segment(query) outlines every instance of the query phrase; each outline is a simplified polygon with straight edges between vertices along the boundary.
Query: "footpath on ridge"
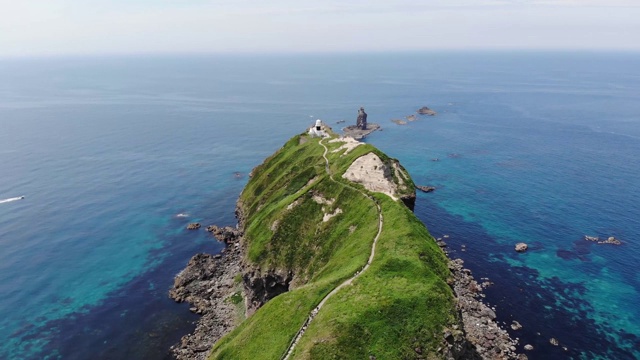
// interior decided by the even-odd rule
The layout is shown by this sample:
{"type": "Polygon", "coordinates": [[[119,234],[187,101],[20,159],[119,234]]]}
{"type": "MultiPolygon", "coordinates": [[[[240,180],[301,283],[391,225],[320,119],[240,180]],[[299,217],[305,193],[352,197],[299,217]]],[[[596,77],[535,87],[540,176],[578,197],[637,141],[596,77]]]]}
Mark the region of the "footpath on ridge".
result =
{"type": "Polygon", "coordinates": [[[352,284],[353,281],[359,277],[362,273],[368,269],[374,259],[376,246],[382,230],[383,224],[383,215],[379,204],[372,196],[367,194],[361,190],[351,186],[335,181],[330,171],[330,166],[328,158],[327,159],[328,148],[321,142],[325,140],[324,138],[318,142],[324,149],[323,157],[325,161],[325,170],[329,176],[330,180],[357,191],[365,197],[373,201],[376,206],[378,213],[378,230],[372,244],[370,255],[365,265],[361,270],[357,271],[354,275],[337,286],[323,298],[320,302],[310,313],[307,319],[302,325],[291,342],[281,359],[283,360],[287,360],[293,352],[297,344],[304,334],[307,328],[317,315],[327,301],[340,290],[345,287],[352,284]]]}

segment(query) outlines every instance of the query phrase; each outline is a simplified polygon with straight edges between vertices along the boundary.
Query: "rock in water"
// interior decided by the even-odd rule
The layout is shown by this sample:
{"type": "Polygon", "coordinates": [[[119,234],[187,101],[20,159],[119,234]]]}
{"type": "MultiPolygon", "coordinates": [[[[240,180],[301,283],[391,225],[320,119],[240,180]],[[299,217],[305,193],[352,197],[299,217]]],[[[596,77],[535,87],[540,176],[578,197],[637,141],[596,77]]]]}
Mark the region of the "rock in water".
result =
{"type": "Polygon", "coordinates": [[[437,113],[426,106],[424,106],[418,110],[418,114],[423,115],[427,115],[432,116],[436,114],[437,113]]]}
{"type": "Polygon", "coordinates": [[[606,244],[621,245],[621,241],[612,236],[607,239],[608,240],[603,241],[599,241],[598,244],[606,244]]]}
{"type": "Polygon", "coordinates": [[[200,228],[201,227],[200,223],[191,223],[187,225],[187,230],[195,230],[200,228]]]}
{"type": "Polygon", "coordinates": [[[528,245],[525,243],[517,243],[515,246],[515,251],[518,252],[524,252],[528,249],[528,245]]]}
{"type": "Polygon", "coordinates": [[[605,240],[600,240],[600,238],[596,236],[591,236],[585,235],[584,238],[585,240],[595,242],[598,244],[604,244],[621,245],[621,241],[612,236],[609,237],[605,240]]]}
{"type": "Polygon", "coordinates": [[[522,326],[519,322],[514,320],[511,325],[511,328],[514,330],[518,330],[522,328],[522,326]]]}
{"type": "Polygon", "coordinates": [[[437,188],[430,186],[415,185],[417,186],[415,187],[423,192],[428,193],[433,191],[437,188]]]}

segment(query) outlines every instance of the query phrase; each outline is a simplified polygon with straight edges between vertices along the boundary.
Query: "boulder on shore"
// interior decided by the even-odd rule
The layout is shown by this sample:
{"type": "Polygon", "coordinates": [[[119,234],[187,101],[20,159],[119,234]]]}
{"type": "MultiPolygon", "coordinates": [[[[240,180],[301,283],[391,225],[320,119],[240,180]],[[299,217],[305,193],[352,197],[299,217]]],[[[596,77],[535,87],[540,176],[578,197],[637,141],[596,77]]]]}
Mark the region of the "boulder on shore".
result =
{"type": "Polygon", "coordinates": [[[528,249],[528,245],[525,243],[517,243],[515,246],[515,251],[518,252],[524,252],[528,249]]]}
{"type": "Polygon", "coordinates": [[[220,227],[215,225],[211,225],[206,227],[206,231],[212,233],[215,238],[219,241],[225,242],[227,244],[236,242],[241,236],[241,231],[238,229],[230,226],[220,227]]]}

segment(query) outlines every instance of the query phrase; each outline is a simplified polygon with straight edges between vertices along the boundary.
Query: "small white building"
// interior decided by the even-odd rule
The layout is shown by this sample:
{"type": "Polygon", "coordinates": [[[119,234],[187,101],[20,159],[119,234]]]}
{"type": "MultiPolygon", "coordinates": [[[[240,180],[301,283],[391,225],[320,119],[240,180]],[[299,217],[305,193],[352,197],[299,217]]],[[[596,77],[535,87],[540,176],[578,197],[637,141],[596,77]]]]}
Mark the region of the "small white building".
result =
{"type": "Polygon", "coordinates": [[[310,127],[308,132],[310,136],[315,137],[323,137],[328,136],[323,129],[323,125],[321,120],[317,119],[314,126],[310,127]]]}

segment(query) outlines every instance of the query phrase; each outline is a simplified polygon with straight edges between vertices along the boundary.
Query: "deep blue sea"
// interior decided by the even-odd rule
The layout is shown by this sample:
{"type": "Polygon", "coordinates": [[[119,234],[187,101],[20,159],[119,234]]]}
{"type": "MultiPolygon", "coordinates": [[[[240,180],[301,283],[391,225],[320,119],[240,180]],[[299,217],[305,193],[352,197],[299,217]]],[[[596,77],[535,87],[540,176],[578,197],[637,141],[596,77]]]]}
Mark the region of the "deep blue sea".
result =
{"type": "Polygon", "coordinates": [[[219,252],[223,247],[203,231],[187,232],[186,223],[235,225],[234,205],[251,169],[318,117],[331,125],[342,119],[354,124],[359,106],[364,106],[371,121],[384,127],[366,140],[401,161],[419,184],[437,186],[435,193],[419,194],[415,212],[437,238],[447,234],[452,255],[463,258],[478,278],[489,277],[495,284],[486,290],[487,300],[496,306],[500,322],[520,321],[524,328],[510,333],[535,349],[527,353],[530,359],[640,359],[640,98],[640,53],[435,52],[417,53],[341,55],[104,57],[0,60],[0,359],[167,359],[169,347],[194,328],[197,316],[190,313],[186,304],[176,304],[166,296],[175,276],[195,252],[219,252]],[[391,123],[427,105],[439,113],[401,126],[391,123]],[[622,246],[592,244],[583,235],[619,238],[622,246]],[[531,247],[524,255],[513,252],[514,244],[523,241],[531,247]],[[550,345],[549,338],[558,338],[560,346],[550,345]]]}

